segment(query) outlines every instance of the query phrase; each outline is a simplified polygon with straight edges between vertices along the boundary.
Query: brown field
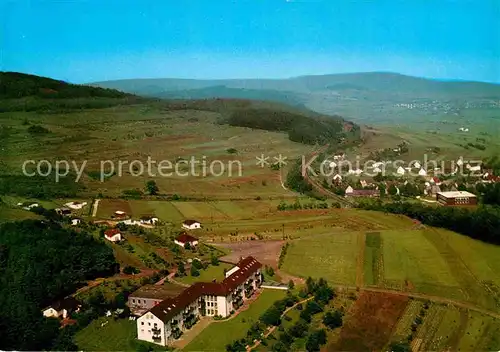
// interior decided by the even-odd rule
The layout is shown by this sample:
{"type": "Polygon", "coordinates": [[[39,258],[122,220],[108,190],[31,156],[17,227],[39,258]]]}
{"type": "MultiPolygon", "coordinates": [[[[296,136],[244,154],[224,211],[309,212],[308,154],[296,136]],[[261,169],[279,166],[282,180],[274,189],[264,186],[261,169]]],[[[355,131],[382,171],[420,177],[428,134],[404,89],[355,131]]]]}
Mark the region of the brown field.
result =
{"type": "Polygon", "coordinates": [[[127,200],[115,199],[102,199],[99,203],[97,214],[97,217],[102,218],[109,218],[114,215],[114,211],[124,211],[128,216],[132,216],[132,210],[130,205],[127,200]]]}
{"type": "Polygon", "coordinates": [[[223,261],[236,264],[239,261],[240,257],[253,256],[264,265],[268,265],[277,268],[278,260],[284,241],[245,241],[247,242],[225,243],[215,243],[214,245],[232,250],[230,254],[219,258],[223,261]]]}
{"type": "Polygon", "coordinates": [[[399,318],[404,311],[409,299],[407,297],[385,293],[371,292],[362,292],[355,304],[350,314],[346,317],[346,321],[340,333],[340,340],[336,344],[328,346],[328,351],[368,351],[381,350],[386,345],[390,338],[393,330],[397,323],[399,318]]]}

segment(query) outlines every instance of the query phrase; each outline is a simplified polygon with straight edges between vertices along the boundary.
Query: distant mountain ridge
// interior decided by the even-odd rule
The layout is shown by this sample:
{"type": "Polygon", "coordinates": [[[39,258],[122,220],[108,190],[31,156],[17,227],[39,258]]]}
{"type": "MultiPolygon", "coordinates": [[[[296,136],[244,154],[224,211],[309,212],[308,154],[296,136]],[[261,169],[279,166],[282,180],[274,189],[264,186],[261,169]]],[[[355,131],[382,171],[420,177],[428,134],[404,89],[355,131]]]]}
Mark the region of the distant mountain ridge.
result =
{"type": "Polygon", "coordinates": [[[158,96],[176,91],[221,87],[235,89],[258,90],[286,91],[290,94],[312,94],[323,91],[334,90],[352,90],[381,92],[399,95],[410,95],[416,98],[431,98],[436,96],[451,98],[494,96],[500,97],[500,84],[468,81],[449,81],[435,80],[387,72],[368,72],[366,73],[357,73],[318,75],[302,76],[285,79],[233,79],[211,80],[179,79],[133,79],[97,82],[90,84],[101,87],[119,89],[127,92],[141,95],[158,96]]]}

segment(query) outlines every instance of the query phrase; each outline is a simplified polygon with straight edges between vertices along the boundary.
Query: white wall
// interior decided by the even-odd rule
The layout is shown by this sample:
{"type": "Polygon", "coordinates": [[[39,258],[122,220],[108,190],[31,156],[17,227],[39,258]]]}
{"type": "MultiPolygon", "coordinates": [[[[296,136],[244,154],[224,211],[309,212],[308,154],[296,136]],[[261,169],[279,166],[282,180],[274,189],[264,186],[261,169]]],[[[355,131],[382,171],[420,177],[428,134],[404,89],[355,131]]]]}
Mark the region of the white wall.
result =
{"type": "Polygon", "coordinates": [[[166,333],[164,323],[158,318],[150,312],[149,312],[137,319],[137,336],[139,340],[146,341],[164,346],[166,345],[166,333]],[[153,329],[156,322],[157,328],[161,329],[161,341],[154,341],[152,337],[153,335],[151,329],[153,329]]]}
{"type": "Polygon", "coordinates": [[[43,315],[46,317],[56,317],[56,319],[59,315],[58,312],[54,309],[53,308],[49,308],[43,311],[43,315]]]}

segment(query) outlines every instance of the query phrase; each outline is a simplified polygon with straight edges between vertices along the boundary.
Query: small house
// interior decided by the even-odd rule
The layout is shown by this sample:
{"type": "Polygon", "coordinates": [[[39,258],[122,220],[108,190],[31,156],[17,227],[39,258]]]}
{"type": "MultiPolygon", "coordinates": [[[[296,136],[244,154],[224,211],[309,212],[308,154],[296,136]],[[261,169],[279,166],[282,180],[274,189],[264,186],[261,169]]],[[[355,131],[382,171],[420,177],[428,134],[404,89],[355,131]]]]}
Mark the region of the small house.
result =
{"type": "Polygon", "coordinates": [[[404,168],[400,166],[400,167],[397,168],[396,173],[399,175],[404,175],[406,171],[405,170],[404,168]]]}
{"type": "Polygon", "coordinates": [[[30,210],[32,209],[41,206],[37,203],[34,203],[29,202],[25,203],[18,203],[18,206],[20,206],[25,210],[30,210]]]}
{"type": "Polygon", "coordinates": [[[105,235],[104,233],[106,239],[112,242],[118,242],[122,240],[122,238],[120,230],[115,228],[116,229],[109,229],[105,231],[105,235]]]}
{"type": "Polygon", "coordinates": [[[159,220],[158,218],[150,215],[145,215],[140,218],[140,223],[143,224],[155,225],[159,220]]]}
{"type": "Polygon", "coordinates": [[[174,243],[184,248],[187,245],[185,244],[189,244],[190,247],[194,247],[199,244],[198,238],[195,237],[190,235],[185,232],[184,232],[175,238],[174,243]]]}
{"type": "Polygon", "coordinates": [[[348,186],[345,191],[346,196],[352,193],[353,193],[354,189],[352,188],[354,187],[348,186]]]}
{"type": "Polygon", "coordinates": [[[66,216],[71,215],[71,209],[66,207],[60,207],[62,208],[58,208],[54,210],[60,215],[66,216]]]}
{"type": "Polygon", "coordinates": [[[67,297],[62,300],[58,301],[42,310],[43,316],[48,317],[60,318],[65,319],[69,317],[72,312],[77,312],[81,309],[81,305],[74,297],[67,297]]]}
{"type": "Polygon", "coordinates": [[[419,176],[426,176],[427,174],[426,170],[425,170],[422,168],[421,168],[418,173],[419,176]]]}
{"type": "Polygon", "coordinates": [[[79,225],[81,223],[81,219],[77,218],[73,218],[72,220],[71,218],[71,225],[74,226],[79,225]]]}
{"type": "Polygon", "coordinates": [[[193,220],[186,220],[182,223],[182,227],[187,229],[194,230],[192,229],[197,229],[201,228],[201,224],[199,221],[193,220]]]}
{"type": "Polygon", "coordinates": [[[70,202],[65,204],[65,206],[71,209],[75,210],[79,210],[83,208],[83,207],[87,205],[87,202],[83,202],[73,201],[75,202],[70,202]]]}
{"type": "Polygon", "coordinates": [[[340,184],[342,181],[342,176],[339,174],[335,174],[337,175],[333,176],[332,181],[333,183],[340,184]]]}

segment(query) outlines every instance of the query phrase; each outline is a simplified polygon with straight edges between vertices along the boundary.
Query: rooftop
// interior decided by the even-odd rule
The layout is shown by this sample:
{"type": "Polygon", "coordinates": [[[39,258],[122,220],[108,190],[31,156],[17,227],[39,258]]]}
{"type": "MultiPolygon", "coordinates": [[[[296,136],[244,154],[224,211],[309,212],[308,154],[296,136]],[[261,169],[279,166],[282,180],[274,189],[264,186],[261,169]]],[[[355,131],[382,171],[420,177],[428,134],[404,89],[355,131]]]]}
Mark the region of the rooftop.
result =
{"type": "Polygon", "coordinates": [[[184,232],[175,238],[175,240],[181,243],[190,243],[196,241],[198,241],[198,238],[195,237],[190,235],[185,232],[184,232]]]}
{"type": "Polygon", "coordinates": [[[162,300],[175,297],[181,293],[185,288],[181,286],[169,283],[165,283],[162,285],[154,285],[156,284],[145,285],[141,287],[137,290],[130,294],[129,297],[151,298],[154,299],[162,299],[162,300]]]}
{"type": "Polygon", "coordinates": [[[262,264],[250,256],[239,261],[237,265],[239,269],[219,283],[209,282],[198,282],[187,288],[175,298],[166,299],[154,307],[149,311],[164,322],[175,316],[192,303],[199,298],[205,295],[224,296],[228,295],[247,280],[249,276],[262,267],[262,264]]]}
{"type": "Polygon", "coordinates": [[[450,191],[446,192],[439,192],[436,194],[441,195],[447,198],[467,197],[477,197],[474,194],[466,191],[450,191]]]}
{"type": "Polygon", "coordinates": [[[188,225],[192,225],[196,223],[200,223],[200,222],[196,220],[195,220],[190,219],[186,220],[182,223],[188,225]]]}

